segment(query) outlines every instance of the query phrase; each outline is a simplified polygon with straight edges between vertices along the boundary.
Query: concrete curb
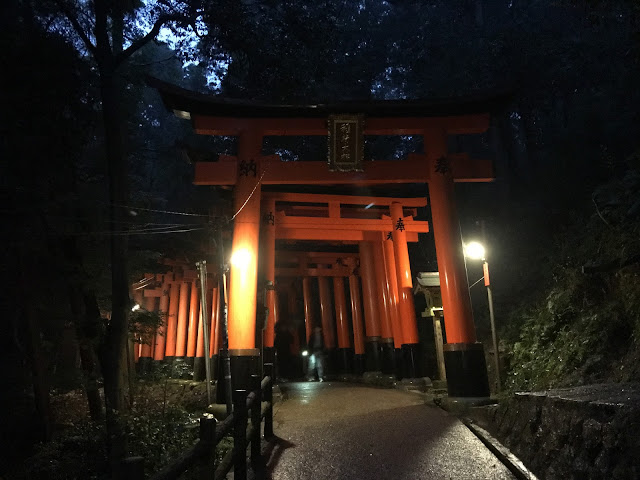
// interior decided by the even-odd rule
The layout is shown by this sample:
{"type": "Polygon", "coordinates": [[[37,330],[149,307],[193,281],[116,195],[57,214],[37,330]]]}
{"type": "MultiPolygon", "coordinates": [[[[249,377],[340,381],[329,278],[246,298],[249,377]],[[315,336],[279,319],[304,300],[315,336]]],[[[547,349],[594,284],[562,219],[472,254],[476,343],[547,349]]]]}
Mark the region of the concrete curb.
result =
{"type": "Polygon", "coordinates": [[[509,449],[504,446],[488,432],[475,424],[469,418],[461,418],[461,420],[485,445],[519,480],[539,480],[509,449]]]}

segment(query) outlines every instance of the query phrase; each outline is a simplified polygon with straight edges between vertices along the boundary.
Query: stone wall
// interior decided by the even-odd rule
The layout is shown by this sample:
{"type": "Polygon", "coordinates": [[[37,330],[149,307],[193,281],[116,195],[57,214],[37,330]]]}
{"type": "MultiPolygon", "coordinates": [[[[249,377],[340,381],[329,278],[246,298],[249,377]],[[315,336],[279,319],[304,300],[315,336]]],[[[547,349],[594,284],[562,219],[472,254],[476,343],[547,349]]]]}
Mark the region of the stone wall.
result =
{"type": "Polygon", "coordinates": [[[541,479],[640,479],[640,384],[605,384],[540,392],[518,393],[494,406],[472,408],[467,415],[472,421],[487,430],[514,453],[533,472],[541,479]]]}

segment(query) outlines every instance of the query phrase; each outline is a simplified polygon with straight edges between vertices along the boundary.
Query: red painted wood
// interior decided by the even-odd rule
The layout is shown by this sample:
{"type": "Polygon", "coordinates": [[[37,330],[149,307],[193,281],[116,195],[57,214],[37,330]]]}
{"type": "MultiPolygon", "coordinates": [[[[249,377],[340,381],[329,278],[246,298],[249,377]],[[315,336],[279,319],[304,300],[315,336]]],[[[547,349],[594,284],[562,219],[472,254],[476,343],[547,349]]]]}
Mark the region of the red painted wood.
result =
{"type": "Polygon", "coordinates": [[[454,184],[451,172],[436,173],[437,161],[446,156],[446,134],[441,130],[425,131],[425,150],[434,174],[429,189],[432,207],[432,214],[436,251],[443,304],[443,309],[447,340],[448,343],[474,343],[476,339],[475,328],[473,319],[458,217],[455,202],[454,184]]]}

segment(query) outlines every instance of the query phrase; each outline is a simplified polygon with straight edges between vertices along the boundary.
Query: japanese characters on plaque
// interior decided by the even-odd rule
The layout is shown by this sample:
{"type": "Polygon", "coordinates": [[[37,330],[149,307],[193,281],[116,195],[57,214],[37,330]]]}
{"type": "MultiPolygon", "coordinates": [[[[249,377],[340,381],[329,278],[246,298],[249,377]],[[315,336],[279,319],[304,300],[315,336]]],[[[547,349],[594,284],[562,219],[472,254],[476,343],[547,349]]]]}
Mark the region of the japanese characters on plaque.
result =
{"type": "Polygon", "coordinates": [[[328,119],[328,158],[329,170],[334,171],[346,172],[355,171],[363,171],[363,165],[362,167],[364,144],[364,115],[348,115],[330,115],[328,119]]]}

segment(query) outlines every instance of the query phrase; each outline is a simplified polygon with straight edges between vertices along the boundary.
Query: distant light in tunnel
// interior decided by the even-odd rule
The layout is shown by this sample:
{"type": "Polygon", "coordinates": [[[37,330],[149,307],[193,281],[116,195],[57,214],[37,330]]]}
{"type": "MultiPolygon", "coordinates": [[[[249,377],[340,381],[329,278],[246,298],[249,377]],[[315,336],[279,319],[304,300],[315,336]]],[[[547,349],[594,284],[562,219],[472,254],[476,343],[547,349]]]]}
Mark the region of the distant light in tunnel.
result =
{"type": "Polygon", "coordinates": [[[301,354],[302,354],[303,358],[304,357],[308,356],[309,352],[307,350],[303,350],[301,354]]]}

